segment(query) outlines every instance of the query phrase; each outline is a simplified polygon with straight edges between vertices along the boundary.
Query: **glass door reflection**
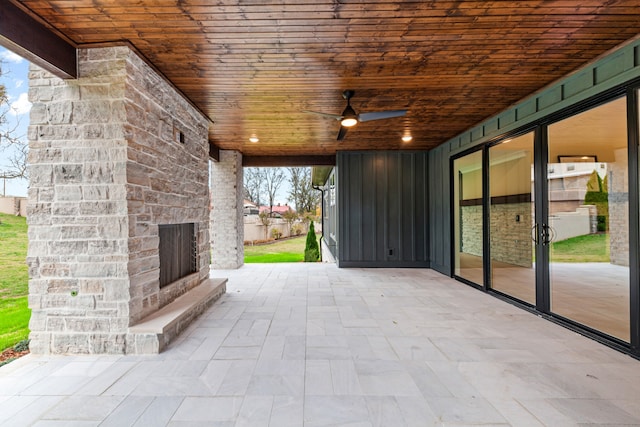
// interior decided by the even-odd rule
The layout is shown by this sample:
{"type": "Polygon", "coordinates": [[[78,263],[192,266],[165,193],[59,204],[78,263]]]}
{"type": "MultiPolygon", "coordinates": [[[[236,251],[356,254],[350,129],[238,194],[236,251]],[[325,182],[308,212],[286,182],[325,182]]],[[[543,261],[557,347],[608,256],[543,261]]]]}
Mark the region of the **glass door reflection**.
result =
{"type": "Polygon", "coordinates": [[[548,161],[547,165],[549,264],[551,312],[627,342],[630,340],[630,303],[628,169],[626,98],[620,98],[548,126],[548,161]]]}
{"type": "Polygon", "coordinates": [[[490,220],[490,244],[491,288],[535,306],[536,295],[535,254],[532,233],[535,222],[533,196],[534,133],[532,132],[515,138],[506,140],[489,148],[490,220]]]}
{"type": "Polygon", "coordinates": [[[454,274],[469,281],[482,286],[484,282],[483,255],[483,220],[482,151],[478,151],[454,160],[453,165],[454,189],[454,210],[455,214],[454,223],[454,274]]]}

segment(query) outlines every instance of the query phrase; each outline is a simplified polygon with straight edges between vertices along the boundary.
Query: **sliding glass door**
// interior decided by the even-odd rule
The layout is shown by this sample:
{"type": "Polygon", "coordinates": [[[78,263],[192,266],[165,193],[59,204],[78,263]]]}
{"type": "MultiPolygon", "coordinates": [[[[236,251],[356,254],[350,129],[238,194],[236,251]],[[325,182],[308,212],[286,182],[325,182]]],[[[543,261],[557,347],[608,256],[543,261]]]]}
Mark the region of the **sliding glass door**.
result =
{"type": "Polygon", "coordinates": [[[489,209],[490,239],[490,287],[495,290],[532,305],[536,302],[535,254],[532,233],[535,224],[533,168],[534,164],[534,131],[520,136],[503,140],[488,149],[489,163],[489,186],[490,190],[489,209]]]}
{"type": "Polygon", "coordinates": [[[630,340],[629,196],[628,186],[629,174],[626,96],[548,125],[547,192],[548,218],[546,222],[549,259],[550,312],[627,342],[630,340]]]}
{"type": "Polygon", "coordinates": [[[640,304],[640,285],[631,281],[632,273],[638,276],[638,237],[640,225],[632,224],[632,217],[639,223],[638,206],[630,206],[630,200],[637,205],[640,197],[629,190],[638,192],[638,169],[638,153],[636,133],[629,138],[628,117],[638,121],[633,114],[627,115],[627,96],[620,97],[574,114],[540,124],[531,131],[499,140],[456,158],[452,161],[453,207],[453,274],[466,282],[503,295],[556,318],[607,337],[610,342],[634,344],[634,322],[640,327],[638,308],[640,304]]]}
{"type": "Polygon", "coordinates": [[[483,205],[483,182],[482,151],[478,151],[453,160],[454,213],[454,275],[480,286],[484,284],[484,255],[483,246],[484,242],[483,223],[484,214],[483,205]]]}

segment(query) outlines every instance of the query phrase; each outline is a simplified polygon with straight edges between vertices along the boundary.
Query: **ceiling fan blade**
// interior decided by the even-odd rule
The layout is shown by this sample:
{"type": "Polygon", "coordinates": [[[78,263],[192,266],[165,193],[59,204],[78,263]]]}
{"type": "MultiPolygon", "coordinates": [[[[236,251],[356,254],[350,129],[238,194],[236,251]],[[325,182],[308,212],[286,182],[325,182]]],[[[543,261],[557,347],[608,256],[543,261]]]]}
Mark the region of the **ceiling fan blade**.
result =
{"type": "Polygon", "coordinates": [[[404,116],[408,110],[391,110],[389,111],[374,112],[364,113],[360,113],[358,116],[358,120],[361,122],[376,120],[385,119],[404,116]]]}
{"type": "Polygon", "coordinates": [[[345,137],[348,131],[348,128],[343,126],[341,126],[337,137],[337,141],[342,141],[345,137]]]}
{"type": "Polygon", "coordinates": [[[313,111],[303,110],[303,112],[313,114],[320,115],[324,117],[331,118],[336,120],[340,120],[344,117],[342,115],[338,115],[325,113],[313,111]]]}

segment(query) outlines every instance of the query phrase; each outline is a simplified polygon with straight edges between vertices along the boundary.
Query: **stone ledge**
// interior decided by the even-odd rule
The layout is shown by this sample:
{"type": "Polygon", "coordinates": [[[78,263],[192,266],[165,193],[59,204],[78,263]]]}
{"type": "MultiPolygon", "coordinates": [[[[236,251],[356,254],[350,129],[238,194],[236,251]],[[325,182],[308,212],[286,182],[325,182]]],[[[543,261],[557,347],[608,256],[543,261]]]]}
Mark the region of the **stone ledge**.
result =
{"type": "Polygon", "coordinates": [[[227,278],[217,278],[215,279],[206,279],[202,283],[159,310],[143,319],[128,329],[126,349],[127,354],[156,354],[160,352],[194,320],[226,292],[227,278]]]}

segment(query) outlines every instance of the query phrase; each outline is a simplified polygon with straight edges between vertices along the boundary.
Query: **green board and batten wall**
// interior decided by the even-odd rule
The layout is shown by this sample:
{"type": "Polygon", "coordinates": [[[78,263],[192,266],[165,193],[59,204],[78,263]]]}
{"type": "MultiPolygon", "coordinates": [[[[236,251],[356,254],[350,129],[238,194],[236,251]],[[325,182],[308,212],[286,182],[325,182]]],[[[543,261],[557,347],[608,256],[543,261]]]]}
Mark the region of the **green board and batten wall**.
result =
{"type": "Polygon", "coordinates": [[[428,181],[429,194],[430,266],[434,269],[448,275],[451,271],[451,241],[450,168],[450,158],[462,152],[538,122],[554,114],[634,80],[640,78],[640,39],[635,39],[566,77],[527,98],[506,110],[453,138],[429,152],[428,181]]]}
{"type": "MultiPolygon", "coordinates": [[[[508,134],[534,125],[553,115],[620,86],[640,78],[640,38],[623,45],[584,67],[428,152],[339,152],[335,174],[339,212],[335,231],[337,237],[333,252],[341,266],[403,266],[430,267],[444,274],[451,275],[451,231],[450,160],[453,156],[508,134]],[[424,190],[424,212],[417,209],[421,218],[403,218],[395,214],[394,207],[397,203],[403,211],[422,199],[414,196],[424,190]],[[408,185],[408,189],[393,190],[394,196],[380,196],[394,180],[408,185]],[[408,157],[413,165],[421,165],[426,182],[424,186],[417,179],[414,168],[402,164],[408,157]],[[416,227],[420,220],[424,221],[426,228],[416,227]],[[396,225],[410,222],[410,227],[396,225]],[[384,230],[383,235],[377,236],[380,229],[384,230]],[[370,230],[366,229],[370,225],[376,225],[370,230]],[[389,249],[401,249],[392,253],[389,249]],[[401,196],[396,201],[396,192],[401,196]]],[[[322,185],[329,173],[314,176],[314,184],[322,185]]]]}

